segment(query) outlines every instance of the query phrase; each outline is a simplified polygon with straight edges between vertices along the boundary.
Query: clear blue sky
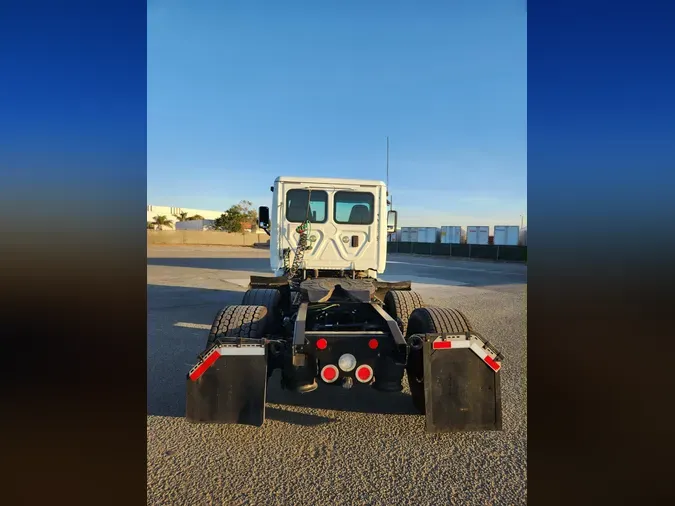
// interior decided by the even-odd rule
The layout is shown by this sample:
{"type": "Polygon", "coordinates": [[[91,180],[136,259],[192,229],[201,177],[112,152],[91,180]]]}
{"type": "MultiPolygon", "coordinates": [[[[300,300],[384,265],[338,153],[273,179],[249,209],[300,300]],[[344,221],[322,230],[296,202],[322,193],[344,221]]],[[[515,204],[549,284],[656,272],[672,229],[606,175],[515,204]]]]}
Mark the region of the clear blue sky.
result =
{"type": "Polygon", "coordinates": [[[390,136],[390,188],[401,226],[518,224],[526,211],[527,175],[527,36],[525,0],[483,0],[408,2],[368,1],[165,1],[148,1],[148,204],[223,211],[243,198],[262,206],[271,203],[270,186],[277,175],[306,175],[386,179],[386,136],[390,136]]]}

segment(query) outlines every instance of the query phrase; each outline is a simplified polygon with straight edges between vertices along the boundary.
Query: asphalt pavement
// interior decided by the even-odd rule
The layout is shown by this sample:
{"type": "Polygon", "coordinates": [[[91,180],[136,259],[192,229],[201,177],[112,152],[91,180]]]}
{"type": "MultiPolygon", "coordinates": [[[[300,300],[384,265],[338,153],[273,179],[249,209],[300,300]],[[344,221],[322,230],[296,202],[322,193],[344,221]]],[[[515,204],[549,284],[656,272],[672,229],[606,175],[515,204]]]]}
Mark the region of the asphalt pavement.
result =
{"type": "Polygon", "coordinates": [[[239,303],[251,274],[269,275],[269,250],[208,246],[153,246],[148,248],[148,336],[147,503],[155,505],[319,505],[352,504],[367,505],[526,504],[527,468],[526,286],[527,270],[525,265],[389,254],[384,280],[409,280],[429,305],[456,307],[466,314],[476,328],[504,353],[502,374],[503,431],[432,435],[424,432],[424,419],[413,408],[406,383],[403,393],[387,394],[367,390],[320,389],[304,396],[279,389],[278,372],[270,379],[265,423],[262,428],[192,424],[185,420],[185,375],[205,345],[207,332],[217,311],[225,305],[239,303]]]}

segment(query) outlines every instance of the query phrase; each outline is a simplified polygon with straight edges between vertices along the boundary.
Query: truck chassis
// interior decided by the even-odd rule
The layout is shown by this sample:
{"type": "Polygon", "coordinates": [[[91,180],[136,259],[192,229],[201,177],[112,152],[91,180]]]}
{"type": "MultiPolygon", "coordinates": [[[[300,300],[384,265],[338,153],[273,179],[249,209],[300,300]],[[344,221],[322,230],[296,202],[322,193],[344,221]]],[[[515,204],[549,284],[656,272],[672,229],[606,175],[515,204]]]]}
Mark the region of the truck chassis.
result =
{"type": "Polygon", "coordinates": [[[392,283],[375,280],[364,273],[300,270],[294,278],[253,276],[240,305],[227,306],[218,313],[208,337],[205,349],[187,375],[187,395],[186,414],[189,421],[204,423],[228,423],[260,426],[264,422],[267,381],[275,369],[280,369],[283,388],[303,393],[338,386],[349,389],[371,387],[382,392],[401,392],[403,375],[407,375],[413,404],[426,418],[426,431],[431,432],[482,430],[502,430],[500,373],[502,354],[472,328],[467,318],[459,310],[426,306],[408,281],[392,283]]]}

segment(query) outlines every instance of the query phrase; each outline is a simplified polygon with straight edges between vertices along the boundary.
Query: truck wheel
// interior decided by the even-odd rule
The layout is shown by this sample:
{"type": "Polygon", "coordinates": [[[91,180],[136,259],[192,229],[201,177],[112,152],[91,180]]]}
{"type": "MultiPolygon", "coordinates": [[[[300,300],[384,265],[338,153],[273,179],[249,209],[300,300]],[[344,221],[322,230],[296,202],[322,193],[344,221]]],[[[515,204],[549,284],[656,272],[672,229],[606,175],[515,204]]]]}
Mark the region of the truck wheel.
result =
{"type": "Polygon", "coordinates": [[[207,339],[206,347],[211,346],[217,338],[226,337],[259,338],[264,337],[268,321],[267,317],[268,313],[266,306],[252,305],[231,305],[224,308],[217,314],[207,339]]]}
{"type": "Polygon", "coordinates": [[[424,307],[424,303],[420,294],[413,291],[395,290],[388,291],[384,298],[384,308],[387,313],[398,322],[404,336],[405,337],[409,319],[415,309],[424,307]]]}
{"type": "MultiPolygon", "coordinates": [[[[418,308],[411,314],[408,323],[406,337],[414,334],[437,333],[465,333],[473,330],[469,321],[463,313],[456,309],[433,307],[418,308]]],[[[411,349],[406,370],[413,403],[420,413],[425,414],[425,407],[423,356],[421,349],[411,349]]]]}
{"type": "Polygon", "coordinates": [[[251,289],[244,293],[241,305],[260,306],[264,306],[267,308],[268,332],[276,332],[281,321],[281,295],[279,291],[275,289],[251,289]]]}

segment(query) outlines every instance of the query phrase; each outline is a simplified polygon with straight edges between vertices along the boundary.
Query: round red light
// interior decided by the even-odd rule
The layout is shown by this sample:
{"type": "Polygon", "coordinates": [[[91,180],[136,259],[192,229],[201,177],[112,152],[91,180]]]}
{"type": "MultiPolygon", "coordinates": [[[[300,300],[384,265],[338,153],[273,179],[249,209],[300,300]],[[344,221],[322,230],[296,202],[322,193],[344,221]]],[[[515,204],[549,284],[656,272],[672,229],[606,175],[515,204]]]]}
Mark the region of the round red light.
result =
{"type": "Polygon", "coordinates": [[[356,371],[356,375],[358,380],[363,383],[370,381],[372,378],[373,373],[371,368],[365,365],[364,366],[360,366],[356,371]]]}
{"type": "Polygon", "coordinates": [[[326,349],[328,344],[326,339],[325,338],[321,338],[316,341],[316,346],[319,350],[323,350],[326,349]]]}
{"type": "Polygon", "coordinates": [[[375,339],[370,339],[368,343],[369,348],[374,349],[372,350],[377,349],[378,345],[379,345],[378,341],[375,339]]]}
{"type": "Polygon", "coordinates": [[[323,379],[328,382],[332,381],[336,378],[338,373],[336,368],[332,367],[326,367],[323,372],[323,379]]]}

